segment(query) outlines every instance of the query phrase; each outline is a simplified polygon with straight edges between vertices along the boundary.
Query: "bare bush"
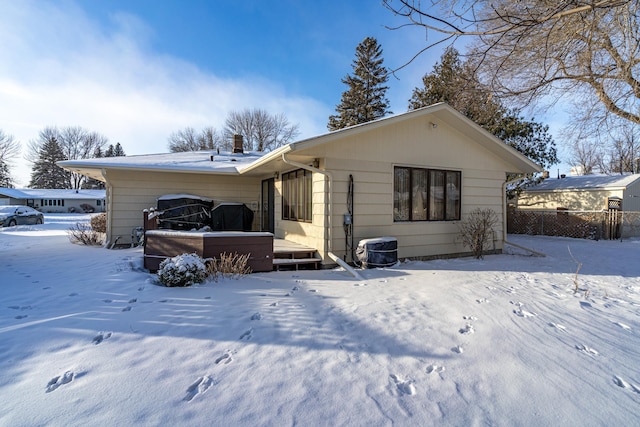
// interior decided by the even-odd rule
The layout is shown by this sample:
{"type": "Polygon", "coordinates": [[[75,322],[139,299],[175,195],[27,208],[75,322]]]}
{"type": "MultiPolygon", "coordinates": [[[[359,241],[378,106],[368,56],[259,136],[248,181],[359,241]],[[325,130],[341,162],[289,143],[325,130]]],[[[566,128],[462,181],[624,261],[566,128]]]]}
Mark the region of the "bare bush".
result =
{"type": "Polygon", "coordinates": [[[498,222],[498,218],[494,211],[490,209],[484,209],[477,208],[471,212],[468,216],[460,225],[460,235],[463,245],[471,250],[475,258],[479,259],[483,258],[484,251],[490,248],[490,244],[493,238],[494,228],[498,222]]]}
{"type": "Polygon", "coordinates": [[[208,272],[210,277],[217,281],[219,277],[224,278],[230,278],[237,279],[247,274],[251,274],[251,268],[247,265],[249,260],[250,254],[240,255],[238,253],[228,254],[225,252],[220,255],[220,257],[209,260],[208,265],[208,272]]]}
{"type": "Polygon", "coordinates": [[[95,208],[91,205],[87,203],[84,203],[80,205],[80,208],[86,213],[93,213],[95,210],[95,208]]]}
{"type": "Polygon", "coordinates": [[[67,232],[71,242],[77,244],[81,244],[91,246],[97,246],[102,245],[104,238],[103,233],[98,232],[93,229],[89,224],[85,223],[78,223],[74,226],[69,228],[67,232]]]}
{"type": "Polygon", "coordinates": [[[106,213],[102,213],[91,217],[90,223],[93,230],[100,233],[106,233],[107,215],[106,213]]]}

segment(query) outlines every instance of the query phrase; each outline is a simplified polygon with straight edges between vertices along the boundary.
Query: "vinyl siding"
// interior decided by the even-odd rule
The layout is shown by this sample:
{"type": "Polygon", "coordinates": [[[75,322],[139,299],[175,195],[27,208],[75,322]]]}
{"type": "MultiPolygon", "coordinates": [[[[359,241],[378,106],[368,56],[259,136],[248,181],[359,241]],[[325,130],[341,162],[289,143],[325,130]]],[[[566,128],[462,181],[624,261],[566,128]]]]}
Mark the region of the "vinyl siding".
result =
{"type": "MultiPolygon", "coordinates": [[[[157,172],[109,170],[107,175],[108,183],[111,187],[110,195],[112,204],[111,215],[109,222],[108,238],[111,243],[116,237],[120,236],[118,243],[130,243],[132,229],[143,225],[143,210],[156,206],[158,197],[167,194],[187,193],[209,198],[217,202],[224,201],[241,202],[249,206],[254,205],[260,200],[261,180],[254,177],[227,176],[184,173],[161,173],[157,172]]],[[[258,212],[254,212],[254,229],[259,220],[258,212]]]]}

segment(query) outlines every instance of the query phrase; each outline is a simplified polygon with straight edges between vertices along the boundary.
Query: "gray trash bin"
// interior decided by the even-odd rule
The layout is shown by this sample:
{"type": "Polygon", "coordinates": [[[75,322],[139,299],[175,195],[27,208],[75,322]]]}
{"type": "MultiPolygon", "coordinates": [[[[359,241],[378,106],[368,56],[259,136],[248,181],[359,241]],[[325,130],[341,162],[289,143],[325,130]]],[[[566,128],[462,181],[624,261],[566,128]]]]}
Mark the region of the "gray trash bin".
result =
{"type": "Polygon", "coordinates": [[[381,237],[377,238],[365,239],[360,241],[356,250],[356,256],[364,268],[388,267],[396,264],[398,259],[397,254],[397,239],[393,237],[381,237]]]}

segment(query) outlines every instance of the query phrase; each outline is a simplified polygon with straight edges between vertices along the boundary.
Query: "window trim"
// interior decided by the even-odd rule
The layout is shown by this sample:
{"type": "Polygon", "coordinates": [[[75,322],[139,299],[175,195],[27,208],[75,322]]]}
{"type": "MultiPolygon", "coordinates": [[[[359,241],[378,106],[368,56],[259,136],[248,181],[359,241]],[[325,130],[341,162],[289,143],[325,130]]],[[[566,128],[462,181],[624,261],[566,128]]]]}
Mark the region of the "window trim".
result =
{"type": "Polygon", "coordinates": [[[282,207],[281,212],[282,220],[312,223],[312,172],[302,168],[281,174],[282,207]]]}
{"type": "Polygon", "coordinates": [[[393,223],[400,223],[429,222],[452,222],[461,220],[462,202],[462,171],[458,170],[437,168],[429,168],[395,165],[393,166],[393,190],[396,194],[396,170],[401,169],[408,171],[409,185],[409,196],[408,200],[409,208],[409,219],[397,219],[395,210],[396,208],[396,201],[394,196],[393,205],[393,223]],[[425,201],[426,211],[426,219],[413,219],[413,190],[414,171],[422,171],[426,176],[427,181],[426,188],[426,192],[427,200],[425,201]],[[431,198],[432,172],[439,172],[443,173],[444,186],[442,218],[431,219],[431,198]],[[457,211],[452,215],[447,210],[447,195],[447,183],[449,174],[456,174],[458,183],[458,190],[457,194],[459,202],[456,205],[457,211]]]}

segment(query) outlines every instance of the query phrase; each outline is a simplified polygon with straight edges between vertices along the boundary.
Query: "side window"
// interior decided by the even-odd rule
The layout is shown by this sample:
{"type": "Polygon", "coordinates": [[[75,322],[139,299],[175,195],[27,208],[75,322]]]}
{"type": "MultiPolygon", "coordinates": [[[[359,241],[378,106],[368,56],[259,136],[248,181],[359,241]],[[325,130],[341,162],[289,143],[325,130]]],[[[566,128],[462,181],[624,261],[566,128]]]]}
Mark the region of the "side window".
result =
{"type": "Polygon", "coordinates": [[[409,221],[445,221],[460,220],[461,214],[461,171],[453,171],[404,167],[394,167],[394,222],[409,221]]]}
{"type": "Polygon", "coordinates": [[[302,169],[282,174],[282,219],[303,222],[312,222],[312,172],[302,169]]]}

